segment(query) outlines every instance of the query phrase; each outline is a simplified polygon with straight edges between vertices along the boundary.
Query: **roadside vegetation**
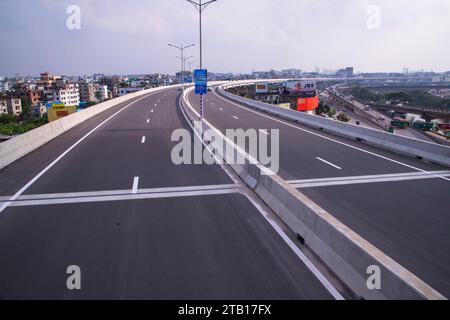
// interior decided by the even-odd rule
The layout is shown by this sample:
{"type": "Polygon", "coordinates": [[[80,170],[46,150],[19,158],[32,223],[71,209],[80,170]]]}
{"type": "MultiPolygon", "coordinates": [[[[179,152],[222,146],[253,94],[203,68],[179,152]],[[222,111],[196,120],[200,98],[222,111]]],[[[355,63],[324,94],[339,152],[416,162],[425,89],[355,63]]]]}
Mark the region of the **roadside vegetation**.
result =
{"type": "Polygon", "coordinates": [[[22,134],[29,131],[48,123],[47,115],[41,118],[37,118],[32,114],[29,106],[23,106],[23,113],[19,116],[15,116],[7,114],[0,114],[0,134],[5,135],[15,135],[22,134]]]}
{"type": "Polygon", "coordinates": [[[351,90],[351,94],[356,98],[363,101],[384,104],[389,101],[392,105],[397,105],[399,104],[433,108],[442,108],[440,109],[449,108],[450,110],[450,99],[444,99],[433,95],[423,90],[416,90],[396,92],[381,94],[367,88],[359,87],[352,87],[351,90]]]}

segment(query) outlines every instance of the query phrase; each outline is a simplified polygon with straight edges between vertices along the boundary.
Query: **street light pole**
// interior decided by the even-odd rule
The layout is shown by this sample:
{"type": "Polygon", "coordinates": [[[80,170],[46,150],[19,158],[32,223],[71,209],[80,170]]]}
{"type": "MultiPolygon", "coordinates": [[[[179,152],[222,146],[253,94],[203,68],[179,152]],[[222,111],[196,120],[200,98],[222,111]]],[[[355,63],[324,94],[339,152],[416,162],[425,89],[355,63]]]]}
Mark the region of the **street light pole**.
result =
{"type": "Polygon", "coordinates": [[[196,61],[191,61],[186,63],[189,65],[189,71],[191,74],[192,70],[191,72],[192,69],[191,68],[192,64],[196,63],[196,61]]]}
{"type": "MultiPolygon", "coordinates": [[[[187,1],[193,5],[199,13],[199,27],[200,55],[199,53],[200,61],[200,69],[203,69],[203,64],[202,45],[202,13],[205,8],[212,3],[218,1],[216,0],[211,0],[204,3],[200,0],[199,1],[198,3],[192,0],[185,0],[187,1]]],[[[200,114],[202,121],[204,116],[204,111],[203,94],[200,94],[200,114]]]]}
{"type": "Polygon", "coordinates": [[[182,86],[183,92],[185,88],[184,81],[184,50],[191,47],[195,46],[195,44],[192,44],[187,46],[183,46],[183,44],[179,45],[181,46],[177,46],[170,44],[168,45],[172,47],[173,47],[179,50],[180,50],[181,56],[181,74],[182,86]]]}

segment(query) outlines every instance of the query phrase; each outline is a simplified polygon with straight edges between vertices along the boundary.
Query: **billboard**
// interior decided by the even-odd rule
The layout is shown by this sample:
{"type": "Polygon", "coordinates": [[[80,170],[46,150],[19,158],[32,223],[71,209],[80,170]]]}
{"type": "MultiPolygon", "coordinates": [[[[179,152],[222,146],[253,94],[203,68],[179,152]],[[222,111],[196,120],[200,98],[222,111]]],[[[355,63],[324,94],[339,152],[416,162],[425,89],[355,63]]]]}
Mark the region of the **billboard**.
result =
{"type": "Polygon", "coordinates": [[[297,103],[297,110],[300,111],[309,111],[314,110],[318,107],[319,103],[319,99],[318,96],[314,96],[316,97],[304,98],[298,98],[297,103]]]}
{"type": "Polygon", "coordinates": [[[77,112],[77,106],[65,106],[65,104],[60,101],[54,101],[56,102],[51,102],[46,105],[49,122],[52,122],[65,117],[69,115],[77,112]]]}
{"type": "Polygon", "coordinates": [[[267,83],[256,83],[255,88],[255,93],[258,94],[265,94],[269,93],[269,84],[267,83]]]}
{"type": "Polygon", "coordinates": [[[280,89],[280,93],[285,94],[295,95],[299,95],[303,94],[306,98],[308,96],[312,97],[316,95],[316,82],[311,80],[303,80],[301,81],[290,81],[284,82],[280,89]]]}

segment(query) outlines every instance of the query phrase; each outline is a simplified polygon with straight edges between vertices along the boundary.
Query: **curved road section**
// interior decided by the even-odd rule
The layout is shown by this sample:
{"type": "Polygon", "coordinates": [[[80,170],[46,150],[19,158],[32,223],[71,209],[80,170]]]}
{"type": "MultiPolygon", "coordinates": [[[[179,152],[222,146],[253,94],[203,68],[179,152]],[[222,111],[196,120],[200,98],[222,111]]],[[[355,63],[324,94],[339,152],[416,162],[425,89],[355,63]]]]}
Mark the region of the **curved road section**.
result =
{"type": "MultiPolygon", "coordinates": [[[[0,299],[330,299],[342,297],[320,272],[304,259],[293,244],[243,192],[243,186],[233,180],[220,166],[192,165],[175,166],[170,159],[173,143],[170,136],[175,129],[190,128],[177,106],[179,91],[166,90],[136,100],[130,105],[119,105],[85,122],[0,171],[0,299]],[[81,271],[81,290],[68,290],[68,266],[77,266],[81,271]]],[[[302,176],[289,169],[298,166],[302,158],[284,168],[296,178],[327,176],[335,169],[323,164],[302,176]]],[[[226,113],[242,116],[245,112],[213,96],[216,101],[227,109],[226,113]]],[[[232,116],[220,120],[222,125],[240,126],[232,116]]],[[[386,163],[386,168],[370,171],[396,171],[393,165],[386,163]]],[[[305,139],[305,154],[313,144],[305,139]]],[[[364,166],[354,166],[355,173],[363,172],[364,166]]],[[[221,112],[209,113],[215,120],[221,112]]],[[[320,153],[325,159],[330,159],[330,154],[320,153]]],[[[298,139],[298,131],[290,133],[298,139]]]]}
{"type": "MultiPolygon", "coordinates": [[[[335,136],[260,112],[235,103],[218,95],[217,89],[207,95],[205,102],[205,116],[212,125],[223,132],[227,129],[259,129],[264,131],[274,129],[280,129],[280,176],[291,183],[311,199],[343,223],[446,297],[450,297],[450,200],[450,172],[448,168],[399,155],[355,141],[335,136]]],[[[191,92],[189,96],[190,104],[199,110],[199,99],[191,92]]]]}

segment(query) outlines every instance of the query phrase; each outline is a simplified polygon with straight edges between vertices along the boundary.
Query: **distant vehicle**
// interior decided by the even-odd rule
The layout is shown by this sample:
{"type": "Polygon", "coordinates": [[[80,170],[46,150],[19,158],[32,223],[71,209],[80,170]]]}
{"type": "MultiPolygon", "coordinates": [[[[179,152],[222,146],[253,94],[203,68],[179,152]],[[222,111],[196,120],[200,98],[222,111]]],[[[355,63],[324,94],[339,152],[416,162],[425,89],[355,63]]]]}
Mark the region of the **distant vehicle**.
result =
{"type": "Polygon", "coordinates": [[[372,108],[367,106],[363,109],[366,111],[372,111],[372,108]]]}
{"type": "Polygon", "coordinates": [[[408,122],[403,119],[399,118],[395,118],[392,122],[391,120],[391,126],[394,128],[398,128],[403,129],[408,127],[409,126],[409,122],[408,122]]]}
{"type": "Polygon", "coordinates": [[[210,85],[207,86],[207,91],[212,91],[212,89],[210,85]]]}
{"type": "Polygon", "coordinates": [[[180,91],[179,92],[184,90],[180,87],[176,89],[178,90],[176,91],[180,91]]]}

